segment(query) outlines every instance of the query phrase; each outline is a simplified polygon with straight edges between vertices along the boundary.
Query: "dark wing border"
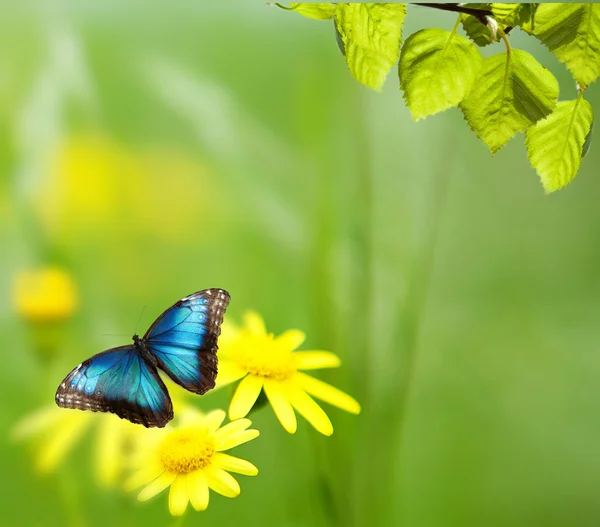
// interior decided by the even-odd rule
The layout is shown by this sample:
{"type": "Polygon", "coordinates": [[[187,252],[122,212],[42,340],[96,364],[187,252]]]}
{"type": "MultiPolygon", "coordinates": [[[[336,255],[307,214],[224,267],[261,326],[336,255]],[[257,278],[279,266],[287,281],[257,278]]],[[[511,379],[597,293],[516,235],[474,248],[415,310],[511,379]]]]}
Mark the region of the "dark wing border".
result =
{"type": "Polygon", "coordinates": [[[218,360],[216,355],[218,348],[217,342],[220,334],[225,311],[230,301],[230,295],[226,290],[218,288],[201,290],[186,296],[165,310],[154,322],[147,331],[142,339],[145,345],[156,359],[160,368],[176,383],[189,391],[201,395],[214,388],[218,370],[218,360]],[[175,308],[190,307],[185,304],[195,297],[214,299],[208,305],[206,331],[202,345],[198,350],[200,365],[200,380],[198,385],[184,384],[178,378],[152,349],[152,340],[149,336],[157,325],[168,312],[175,308]]]}

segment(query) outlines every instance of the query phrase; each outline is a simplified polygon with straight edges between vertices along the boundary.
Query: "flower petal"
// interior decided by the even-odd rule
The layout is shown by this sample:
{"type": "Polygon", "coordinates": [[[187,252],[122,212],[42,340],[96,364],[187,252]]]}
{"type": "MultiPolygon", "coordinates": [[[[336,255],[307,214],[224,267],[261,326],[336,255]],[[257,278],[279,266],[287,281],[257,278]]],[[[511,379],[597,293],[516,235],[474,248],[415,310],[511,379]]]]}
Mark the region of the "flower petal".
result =
{"type": "Polygon", "coordinates": [[[216,492],[224,496],[232,498],[237,497],[240,493],[240,488],[238,482],[229,473],[222,469],[213,465],[209,465],[203,469],[207,479],[208,486],[216,492]]]}
{"type": "Polygon", "coordinates": [[[277,418],[288,433],[293,434],[297,431],[297,420],[293,408],[285,395],[285,391],[281,382],[268,379],[264,384],[264,389],[277,418]]]}
{"type": "Polygon", "coordinates": [[[225,419],[226,415],[226,411],[219,409],[209,412],[205,417],[203,423],[203,428],[205,428],[209,431],[213,433],[219,428],[225,419]]]}
{"type": "Polygon", "coordinates": [[[95,462],[96,470],[100,483],[108,486],[114,484],[116,481],[122,466],[121,462],[124,445],[124,438],[125,430],[120,427],[121,421],[114,420],[112,416],[102,415],[98,417],[98,428],[96,436],[96,443],[95,462]]]}
{"type": "Polygon", "coordinates": [[[10,433],[14,441],[21,441],[35,435],[59,425],[64,421],[68,419],[66,413],[55,405],[42,408],[27,415],[17,423],[10,433]]]}
{"type": "Polygon", "coordinates": [[[229,360],[219,358],[218,372],[216,380],[216,389],[232,383],[244,377],[248,372],[239,366],[234,362],[229,360]]]}
{"type": "Polygon", "coordinates": [[[302,389],[292,383],[286,383],[286,393],[290,402],[295,409],[312,424],[314,428],[321,433],[328,436],[333,433],[333,427],[327,415],[317,403],[302,389]]]}
{"type": "Polygon", "coordinates": [[[187,474],[179,474],[172,483],[169,494],[169,509],[172,516],[180,516],[185,512],[188,503],[187,474]]]}
{"type": "Polygon", "coordinates": [[[146,501],[159,493],[165,489],[172,484],[176,477],[176,474],[173,472],[166,471],[158,477],[142,490],[139,492],[137,499],[140,501],[146,501]]]}
{"type": "Polygon", "coordinates": [[[188,493],[191,503],[195,510],[199,511],[203,511],[207,509],[209,502],[209,489],[206,477],[203,470],[196,470],[189,473],[187,479],[188,493]]]}
{"type": "Polygon", "coordinates": [[[229,418],[232,420],[245,417],[249,412],[256,401],[261,391],[263,384],[263,378],[255,375],[247,375],[239,384],[230,403],[229,412],[229,418]]]}
{"type": "Polygon", "coordinates": [[[249,311],[245,313],[243,318],[244,322],[244,330],[255,336],[261,337],[265,337],[267,334],[264,322],[261,316],[257,313],[253,311],[249,311]]]}
{"type": "Polygon", "coordinates": [[[354,398],[329,384],[303,373],[298,372],[293,376],[293,381],[310,394],[326,402],[353,414],[359,414],[361,410],[360,404],[354,398]]]}
{"type": "Polygon", "coordinates": [[[274,341],[277,346],[286,351],[290,351],[294,350],[301,345],[304,341],[306,337],[304,333],[299,330],[292,329],[286,331],[277,337],[274,341]]]}
{"type": "Polygon", "coordinates": [[[38,469],[43,472],[48,472],[54,469],[63,459],[68,452],[88,428],[91,423],[90,416],[82,413],[81,416],[71,419],[55,430],[53,434],[48,438],[46,446],[40,453],[36,461],[38,469]]]}
{"type": "Polygon", "coordinates": [[[339,367],[341,362],[338,356],[333,353],[326,351],[301,351],[293,353],[293,356],[296,361],[297,368],[301,370],[308,370],[339,367]]]}
{"type": "Polygon", "coordinates": [[[258,437],[260,433],[257,429],[250,429],[238,433],[229,435],[224,439],[216,443],[215,450],[218,452],[224,451],[233,448],[258,437]]]}
{"type": "Polygon", "coordinates": [[[152,482],[166,471],[159,463],[156,463],[151,466],[145,466],[132,474],[128,477],[124,484],[125,491],[129,492],[152,482]]]}
{"type": "Polygon", "coordinates": [[[215,466],[227,471],[249,476],[253,476],[258,474],[258,468],[248,461],[223,453],[217,452],[213,456],[212,461],[215,466]]]}
{"type": "Polygon", "coordinates": [[[238,433],[247,429],[252,423],[250,419],[244,418],[242,419],[238,419],[229,423],[216,431],[214,436],[216,441],[224,440],[230,435],[238,434],[238,433]]]}

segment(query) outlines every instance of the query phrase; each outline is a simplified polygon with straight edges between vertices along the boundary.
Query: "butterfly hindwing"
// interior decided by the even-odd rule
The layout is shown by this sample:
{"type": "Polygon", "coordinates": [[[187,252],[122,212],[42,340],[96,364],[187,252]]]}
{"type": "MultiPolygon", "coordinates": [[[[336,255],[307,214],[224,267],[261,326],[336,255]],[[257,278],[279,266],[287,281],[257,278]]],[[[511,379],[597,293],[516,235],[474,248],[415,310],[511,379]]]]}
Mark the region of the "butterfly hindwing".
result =
{"type": "Polygon", "coordinates": [[[56,402],[60,407],[105,412],[111,412],[134,423],[142,424],[147,427],[163,427],[173,416],[172,404],[165,386],[153,365],[148,363],[131,345],[111,349],[94,356],[76,367],[61,383],[56,394],[56,402]]]}
{"type": "Polygon", "coordinates": [[[221,289],[207,289],[185,297],[168,309],[155,321],[142,340],[147,348],[157,360],[158,366],[168,374],[173,381],[192,392],[202,394],[214,387],[217,373],[217,342],[225,310],[230,300],[229,294],[221,289]]]}

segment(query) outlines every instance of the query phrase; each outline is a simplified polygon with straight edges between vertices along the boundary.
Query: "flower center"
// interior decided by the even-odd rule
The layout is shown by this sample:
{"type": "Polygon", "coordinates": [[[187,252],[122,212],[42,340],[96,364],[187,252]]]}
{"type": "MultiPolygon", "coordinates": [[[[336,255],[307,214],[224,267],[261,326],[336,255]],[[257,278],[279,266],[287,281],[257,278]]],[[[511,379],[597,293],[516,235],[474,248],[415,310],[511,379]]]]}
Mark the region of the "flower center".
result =
{"type": "Polygon", "coordinates": [[[188,473],[204,467],[208,465],[214,453],[214,443],[211,437],[207,436],[206,432],[201,429],[192,430],[188,429],[174,431],[165,438],[160,445],[159,454],[160,461],[167,470],[177,473],[188,473]]]}
{"type": "Polygon", "coordinates": [[[251,374],[267,378],[278,380],[285,380],[291,377],[297,370],[296,363],[292,352],[284,349],[277,345],[271,333],[265,338],[261,338],[249,345],[248,340],[244,344],[244,349],[238,356],[238,364],[251,374]]]}

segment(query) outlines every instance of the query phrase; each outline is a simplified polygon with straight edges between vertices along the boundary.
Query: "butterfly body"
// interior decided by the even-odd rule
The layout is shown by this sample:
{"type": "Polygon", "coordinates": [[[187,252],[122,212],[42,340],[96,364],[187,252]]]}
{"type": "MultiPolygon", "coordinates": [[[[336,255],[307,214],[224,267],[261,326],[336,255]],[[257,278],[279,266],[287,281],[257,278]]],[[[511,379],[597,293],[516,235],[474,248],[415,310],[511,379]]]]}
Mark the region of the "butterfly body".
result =
{"type": "Polygon", "coordinates": [[[158,374],[158,369],[162,370],[176,383],[188,390],[201,395],[214,387],[217,373],[217,343],[224,312],[229,302],[229,294],[221,289],[207,289],[187,296],[162,313],[142,338],[137,335],[133,335],[133,344],[110,349],[92,357],[78,366],[63,380],[56,393],[56,401],[59,407],[114,413],[120,417],[148,427],[162,427],[173,418],[172,404],[165,385],[158,374]]]}

